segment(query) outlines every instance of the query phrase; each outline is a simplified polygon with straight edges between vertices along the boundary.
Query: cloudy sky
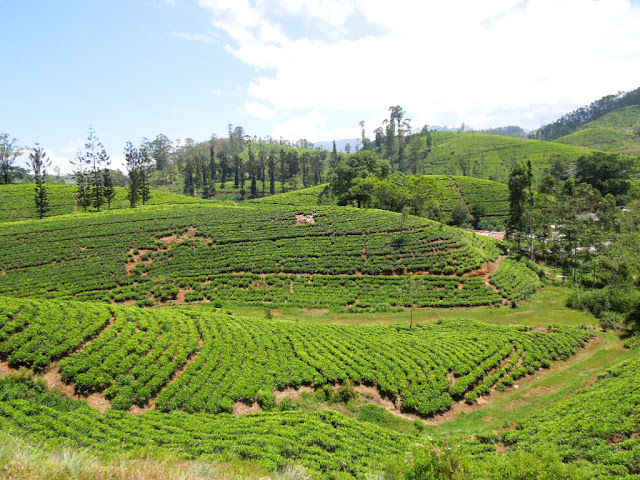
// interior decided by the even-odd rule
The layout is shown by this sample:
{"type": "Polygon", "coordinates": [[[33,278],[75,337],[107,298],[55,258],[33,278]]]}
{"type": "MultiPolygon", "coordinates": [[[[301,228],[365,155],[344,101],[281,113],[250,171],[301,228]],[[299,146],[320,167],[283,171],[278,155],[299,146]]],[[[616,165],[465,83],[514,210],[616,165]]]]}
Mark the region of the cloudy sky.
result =
{"type": "Polygon", "coordinates": [[[394,0],[34,0],[0,0],[0,52],[4,67],[0,79],[0,132],[8,132],[27,147],[39,141],[64,171],[92,124],[115,162],[122,158],[124,143],[163,133],[172,139],[187,137],[205,141],[213,132],[224,137],[228,124],[242,125],[249,135],[316,141],[358,137],[360,120],[366,120],[368,134],[386,118],[389,105],[401,105],[415,128],[429,125],[468,125],[478,128],[515,124],[532,129],[605,95],[640,87],[640,1],[636,0],[394,0]]]}

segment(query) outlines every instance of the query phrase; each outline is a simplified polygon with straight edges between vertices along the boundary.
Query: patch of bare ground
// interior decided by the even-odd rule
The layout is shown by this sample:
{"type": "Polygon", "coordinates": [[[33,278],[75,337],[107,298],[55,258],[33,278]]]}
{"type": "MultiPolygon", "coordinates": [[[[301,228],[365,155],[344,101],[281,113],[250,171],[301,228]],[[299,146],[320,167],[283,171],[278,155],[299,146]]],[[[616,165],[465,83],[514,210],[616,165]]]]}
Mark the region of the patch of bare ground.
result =
{"type": "Polygon", "coordinates": [[[191,292],[193,292],[193,289],[188,289],[180,288],[177,295],[176,300],[177,302],[182,303],[186,303],[186,295],[191,292]]]}
{"type": "Polygon", "coordinates": [[[133,261],[126,262],[126,271],[127,275],[131,275],[133,270],[140,264],[153,264],[156,262],[151,258],[146,260],[142,260],[143,256],[152,250],[139,250],[137,254],[134,254],[134,249],[132,249],[128,252],[133,255],[133,261]]]}
{"type": "Polygon", "coordinates": [[[548,327],[543,326],[539,326],[532,329],[532,331],[540,332],[545,333],[549,333],[549,327],[547,326],[548,327]]]}
{"type": "Polygon", "coordinates": [[[129,409],[129,413],[133,415],[139,415],[143,413],[147,412],[156,408],[156,404],[155,399],[151,399],[149,403],[145,406],[143,407],[137,406],[139,405],[134,405],[129,409]]]}
{"type": "Polygon", "coordinates": [[[300,215],[296,215],[296,220],[295,224],[298,225],[310,224],[314,224],[317,222],[312,214],[307,215],[301,214],[300,215]]]}
{"type": "Polygon", "coordinates": [[[298,399],[302,396],[303,393],[312,393],[315,391],[312,387],[306,386],[302,386],[297,389],[290,387],[288,387],[283,390],[279,391],[278,390],[274,392],[276,402],[280,403],[279,402],[286,398],[289,398],[293,400],[298,399]]]}
{"type": "Polygon", "coordinates": [[[18,371],[18,370],[10,367],[8,362],[4,361],[0,361],[0,375],[4,376],[19,372],[18,371]]]}
{"type": "Polygon", "coordinates": [[[73,386],[63,382],[57,362],[52,363],[44,373],[43,378],[45,382],[50,389],[55,389],[60,391],[66,396],[78,400],[84,400],[88,402],[92,408],[102,413],[106,412],[106,410],[110,408],[111,403],[103,393],[93,393],[86,396],[76,394],[73,386]]]}
{"type": "Polygon", "coordinates": [[[235,402],[233,409],[233,415],[240,415],[254,413],[261,412],[262,410],[261,406],[256,402],[250,405],[242,402],[235,402]]]}
{"type": "Polygon", "coordinates": [[[487,262],[479,269],[463,274],[463,277],[479,277],[483,279],[484,283],[495,291],[499,293],[499,289],[495,285],[491,283],[490,279],[490,275],[494,273],[498,269],[500,264],[505,257],[505,255],[501,255],[493,262],[487,262]]]}
{"type": "Polygon", "coordinates": [[[401,418],[414,421],[415,420],[423,420],[418,415],[402,412],[400,408],[401,402],[399,398],[397,404],[390,399],[382,396],[377,388],[375,387],[363,385],[358,385],[353,388],[362,395],[362,399],[366,402],[376,404],[382,407],[390,413],[401,418]]]}
{"type": "Polygon", "coordinates": [[[527,397],[525,398],[531,397],[542,396],[547,395],[554,392],[555,390],[556,389],[546,386],[538,386],[524,393],[523,392],[523,397],[527,397]]]}
{"type": "MultiPolygon", "coordinates": [[[[469,413],[480,409],[485,406],[490,405],[496,400],[513,394],[515,390],[520,390],[528,387],[533,383],[548,376],[557,371],[563,370],[593,354],[605,341],[604,337],[596,337],[588,342],[585,348],[581,349],[577,354],[566,360],[556,360],[549,369],[540,370],[536,374],[521,378],[515,386],[502,392],[493,391],[491,395],[487,397],[479,397],[475,404],[469,405],[464,400],[454,404],[451,409],[443,414],[424,420],[429,425],[439,425],[454,420],[459,417],[461,413],[469,413]]],[[[537,387],[531,390],[536,393],[525,392],[522,396],[540,396],[548,394],[542,390],[549,387],[537,387]]],[[[514,409],[527,403],[525,399],[514,399],[510,404],[510,408],[514,409]]]]}

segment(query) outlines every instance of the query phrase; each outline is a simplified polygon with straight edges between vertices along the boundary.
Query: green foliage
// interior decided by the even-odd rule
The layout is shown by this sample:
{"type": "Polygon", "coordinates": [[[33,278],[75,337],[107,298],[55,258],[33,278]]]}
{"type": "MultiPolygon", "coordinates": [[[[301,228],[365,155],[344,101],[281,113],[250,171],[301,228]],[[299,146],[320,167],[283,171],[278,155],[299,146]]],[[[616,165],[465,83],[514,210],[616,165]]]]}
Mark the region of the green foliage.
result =
{"type": "Polygon", "coordinates": [[[602,152],[598,152],[587,156],[583,156],[578,159],[576,177],[577,181],[587,183],[599,190],[602,195],[613,194],[614,196],[623,198],[628,192],[630,188],[630,177],[633,163],[630,158],[621,157],[619,154],[609,154],[602,152]]]}
{"type": "MultiPolygon", "coordinates": [[[[448,410],[454,398],[460,398],[485,381],[488,374],[500,364],[499,374],[492,372],[491,385],[518,369],[531,373],[558,358],[565,358],[576,352],[591,336],[591,332],[573,328],[556,328],[551,333],[525,332],[515,328],[492,326],[462,320],[416,325],[412,330],[400,329],[393,325],[345,326],[324,324],[300,325],[289,322],[231,316],[205,309],[163,309],[143,310],[133,307],[113,307],[114,323],[106,330],[104,320],[96,327],[103,332],[89,345],[74,353],[69,345],[71,336],[76,345],[88,335],[74,335],[65,325],[77,323],[80,312],[61,320],[57,308],[67,302],[47,301],[8,300],[0,318],[1,331],[0,351],[9,354],[10,361],[20,353],[23,365],[35,365],[26,352],[38,359],[44,354],[34,346],[44,345],[47,355],[36,365],[43,369],[63,353],[69,355],[58,363],[62,379],[75,385],[76,392],[85,394],[103,390],[115,408],[127,409],[134,403],[142,406],[157,395],[156,406],[163,411],[182,409],[192,412],[202,411],[216,413],[233,411],[234,402],[259,403],[270,409],[275,407],[274,391],[304,385],[320,386],[342,384],[335,393],[327,391],[329,401],[347,403],[358,395],[351,383],[375,384],[382,394],[392,399],[401,398],[403,411],[428,415],[448,410]],[[188,367],[172,384],[168,381],[191,359],[188,367]],[[454,386],[446,375],[451,372],[458,377],[454,386]],[[31,332],[27,343],[25,332],[31,332]]],[[[70,301],[66,309],[78,309],[78,304],[70,301]]]]}
{"type": "Polygon", "coordinates": [[[25,222],[6,224],[0,237],[0,261],[4,267],[0,292],[89,300],[161,302],[174,301],[182,288],[192,302],[206,299],[215,302],[364,310],[399,308],[410,303],[401,287],[403,274],[421,273],[419,281],[424,287],[417,299],[422,306],[450,306],[489,305],[501,302],[499,296],[479,279],[459,277],[495,259],[501,251],[498,242],[412,216],[402,217],[395,213],[333,207],[306,207],[257,205],[241,208],[207,204],[121,210],[102,215],[86,214],[47,219],[46,224],[25,222]],[[398,235],[404,238],[402,246],[393,241],[398,235]]]}
{"type": "MultiPolygon", "coordinates": [[[[38,218],[38,213],[33,207],[33,196],[34,184],[15,184],[11,185],[0,185],[0,222],[10,222],[34,218],[38,218]]],[[[52,184],[47,184],[46,189],[49,208],[45,216],[53,216],[73,213],[77,209],[82,210],[82,205],[77,202],[75,194],[77,187],[72,185],[52,184]]],[[[204,202],[202,200],[178,194],[154,190],[148,205],[175,204],[187,204],[204,202]]],[[[127,190],[122,187],[113,187],[116,195],[112,200],[111,209],[117,209],[128,208],[127,190]]]]}
{"type": "Polygon", "coordinates": [[[543,285],[538,274],[528,267],[525,263],[506,258],[501,261],[498,269],[490,277],[491,281],[500,291],[503,296],[508,299],[513,300],[525,299],[537,291],[543,285]]]}
{"type": "Polygon", "coordinates": [[[470,455],[466,454],[459,446],[446,444],[439,445],[430,442],[420,447],[415,447],[402,458],[397,460],[386,467],[387,478],[410,480],[464,480],[468,478],[471,459],[470,455]]]}
{"type": "Polygon", "coordinates": [[[341,160],[333,169],[329,176],[329,182],[332,193],[337,199],[339,204],[345,205],[355,200],[360,205],[363,200],[363,194],[358,190],[353,190],[355,178],[365,178],[370,176],[383,178],[388,175],[390,168],[388,162],[380,160],[374,152],[369,150],[362,150],[341,160]]]}
{"type": "Polygon", "coordinates": [[[238,416],[225,415],[191,414],[180,412],[165,414],[155,411],[136,416],[123,412],[111,411],[104,415],[88,407],[87,403],[68,400],[61,402],[60,396],[41,391],[43,387],[26,380],[0,380],[0,430],[22,436],[32,442],[43,442],[48,445],[66,445],[72,447],[89,448],[96,453],[110,454],[125,451],[143,451],[155,457],[171,455],[187,459],[200,459],[210,461],[228,461],[232,459],[249,459],[274,472],[294,462],[301,464],[318,478],[362,478],[387,456],[400,454],[414,438],[408,435],[391,432],[370,423],[358,422],[336,412],[328,411],[309,413],[298,411],[286,411],[238,416]]]}

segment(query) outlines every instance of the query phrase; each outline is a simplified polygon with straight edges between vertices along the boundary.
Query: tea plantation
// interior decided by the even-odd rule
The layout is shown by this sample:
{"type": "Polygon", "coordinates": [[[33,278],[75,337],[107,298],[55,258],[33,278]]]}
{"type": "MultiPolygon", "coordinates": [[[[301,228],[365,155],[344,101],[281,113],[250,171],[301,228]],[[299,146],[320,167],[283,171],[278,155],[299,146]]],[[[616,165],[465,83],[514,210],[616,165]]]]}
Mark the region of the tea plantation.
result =
{"type": "Polygon", "coordinates": [[[0,234],[0,294],[114,302],[135,302],[147,306],[172,301],[228,303],[361,310],[389,310],[411,305],[428,306],[471,306],[500,304],[503,300],[486,279],[462,276],[479,270],[488,262],[495,261],[503,250],[499,242],[422,218],[375,210],[323,206],[307,207],[278,205],[226,206],[211,204],[159,206],[99,213],[66,215],[43,220],[5,223],[0,234]],[[418,288],[406,289],[407,276],[415,277],[418,288]]]}
{"type": "Polygon", "coordinates": [[[0,380],[0,427],[2,431],[20,435],[32,442],[91,448],[92,452],[109,453],[140,450],[156,456],[173,455],[183,458],[213,461],[237,458],[254,461],[272,471],[290,463],[301,463],[319,478],[348,479],[361,478],[382,460],[391,455],[400,454],[418,438],[393,432],[369,423],[359,422],[334,411],[312,412],[288,411],[239,416],[199,414],[173,412],[169,414],[153,411],[136,416],[115,410],[100,414],[84,402],[69,400],[48,390],[43,384],[9,377],[0,380]]]}
{"type": "MultiPolygon", "coordinates": [[[[38,213],[34,205],[34,184],[10,184],[8,185],[0,185],[0,222],[9,222],[34,218],[38,218],[38,213]]],[[[53,216],[73,213],[75,211],[82,211],[83,207],[78,207],[76,195],[77,185],[47,184],[47,194],[50,205],[50,210],[46,216],[53,216]]],[[[154,190],[153,194],[148,203],[151,205],[200,203],[205,201],[194,197],[157,190],[154,190]]],[[[116,195],[111,204],[111,209],[117,209],[128,208],[127,189],[120,187],[115,187],[116,195]]],[[[107,209],[106,203],[102,209],[107,209]]],[[[89,210],[94,210],[92,206],[89,210]]]]}
{"type": "Polygon", "coordinates": [[[13,367],[25,366],[41,370],[50,362],[68,354],[59,364],[62,380],[74,384],[77,393],[105,392],[115,408],[128,409],[135,403],[143,407],[157,395],[156,407],[163,411],[182,409],[192,412],[233,412],[234,402],[259,403],[265,410],[275,407],[274,391],[304,385],[320,386],[351,382],[375,386],[404,411],[430,415],[448,410],[454,401],[464,398],[472,402],[479,396],[489,394],[495,385],[510,386],[519,378],[574,354],[593,334],[586,329],[553,326],[548,333],[527,331],[521,328],[492,326],[461,320],[417,325],[413,330],[387,325],[346,326],[322,324],[304,325],[288,322],[230,316],[207,309],[179,309],[145,310],[134,307],[116,307],[60,301],[3,299],[0,305],[0,349],[13,367]],[[109,309],[114,321],[94,340],[79,351],[80,343],[95,336],[109,322],[109,309]],[[163,389],[189,359],[193,359],[177,379],[163,389]]]}

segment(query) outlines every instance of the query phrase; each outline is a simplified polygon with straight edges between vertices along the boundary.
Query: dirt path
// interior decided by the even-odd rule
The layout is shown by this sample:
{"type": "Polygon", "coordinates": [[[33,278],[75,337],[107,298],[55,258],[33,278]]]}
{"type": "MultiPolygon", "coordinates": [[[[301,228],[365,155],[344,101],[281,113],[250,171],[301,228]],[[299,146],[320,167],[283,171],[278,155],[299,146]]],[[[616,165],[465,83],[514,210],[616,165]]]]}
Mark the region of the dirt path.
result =
{"type": "Polygon", "coordinates": [[[492,288],[495,292],[500,293],[498,288],[490,282],[490,276],[499,268],[500,264],[505,257],[506,259],[506,255],[501,255],[493,262],[486,262],[482,268],[467,273],[461,276],[466,277],[478,277],[482,278],[484,282],[488,287],[492,288]]]}

